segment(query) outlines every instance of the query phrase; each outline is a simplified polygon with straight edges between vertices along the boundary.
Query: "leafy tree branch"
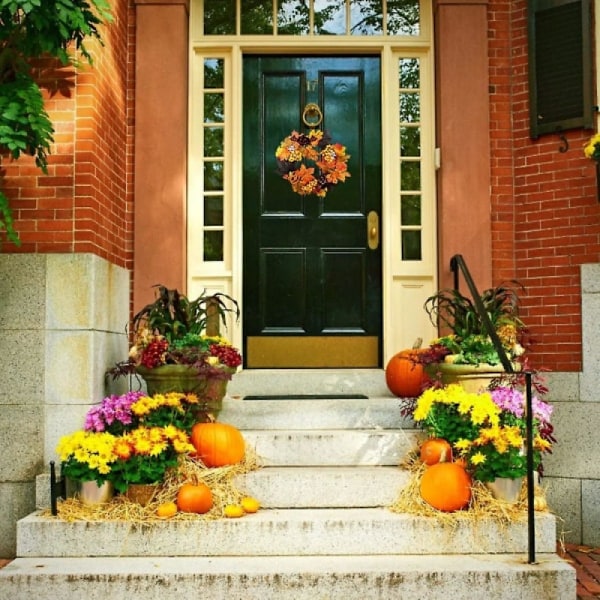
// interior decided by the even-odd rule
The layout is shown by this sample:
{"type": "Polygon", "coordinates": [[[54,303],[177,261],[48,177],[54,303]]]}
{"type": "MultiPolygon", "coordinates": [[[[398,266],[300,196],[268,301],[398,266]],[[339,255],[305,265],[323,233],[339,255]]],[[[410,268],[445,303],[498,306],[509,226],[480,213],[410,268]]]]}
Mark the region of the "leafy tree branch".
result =
{"type": "MultiPolygon", "coordinates": [[[[17,160],[23,153],[35,157],[36,164],[43,172],[47,172],[47,158],[53,138],[54,130],[45,108],[40,85],[33,77],[32,60],[39,58],[56,58],[64,65],[77,65],[75,50],[81,54],[88,63],[92,64],[92,57],[85,45],[85,40],[95,38],[102,44],[99,26],[111,20],[109,0],[0,0],[0,152],[17,160]]],[[[12,213],[7,196],[0,190],[0,229],[4,229],[9,240],[19,244],[19,239],[13,225],[12,213]]]]}

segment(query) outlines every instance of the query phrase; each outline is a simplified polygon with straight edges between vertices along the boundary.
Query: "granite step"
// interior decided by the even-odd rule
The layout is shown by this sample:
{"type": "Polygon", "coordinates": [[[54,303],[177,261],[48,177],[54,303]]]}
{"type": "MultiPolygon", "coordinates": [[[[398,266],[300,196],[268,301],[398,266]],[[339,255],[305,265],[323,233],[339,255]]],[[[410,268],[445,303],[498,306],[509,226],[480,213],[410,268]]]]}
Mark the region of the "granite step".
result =
{"type": "MultiPolygon", "coordinates": [[[[10,600],[48,599],[63,595],[86,598],[183,599],[199,593],[211,599],[360,600],[399,598],[458,600],[467,598],[545,600],[575,599],[575,570],[556,554],[556,519],[551,513],[535,513],[536,565],[527,564],[528,535],[526,519],[508,525],[485,519],[458,519],[445,528],[437,519],[394,513],[389,508],[410,476],[399,464],[419,436],[412,423],[400,419],[400,401],[381,390],[381,373],[328,373],[315,380],[299,372],[290,378],[264,372],[263,382],[285,384],[288,395],[299,389],[318,395],[370,391],[366,398],[275,399],[243,400],[258,389],[253,379],[241,380],[225,401],[219,420],[236,425],[261,459],[262,468],[238,477],[238,488],[259,498],[264,507],[256,514],[237,519],[160,521],[151,523],[62,521],[37,511],[17,523],[17,558],[0,571],[0,591],[10,600]]],[[[38,478],[38,507],[48,506],[47,483],[38,478]]]]}
{"type": "Polygon", "coordinates": [[[126,598],[130,600],[188,600],[199,596],[213,600],[389,600],[393,598],[413,598],[417,600],[471,600],[476,597],[491,600],[574,600],[576,587],[573,568],[553,553],[539,555],[536,564],[527,564],[522,555],[514,554],[417,555],[299,556],[172,557],[42,558],[18,558],[0,570],[0,588],[4,598],[14,600],[53,600],[60,597],[81,598],[126,598]]]}
{"type": "MultiPolygon", "coordinates": [[[[35,513],[19,521],[17,551],[18,557],[145,556],[241,556],[343,555],[414,554],[427,555],[434,549],[434,554],[527,553],[528,542],[526,522],[503,524],[487,519],[464,519],[446,527],[431,518],[395,513],[387,508],[326,508],[322,509],[265,509],[239,519],[207,520],[203,519],[160,521],[149,524],[121,521],[77,521],[69,523],[35,513]]],[[[537,513],[536,518],[536,547],[540,553],[554,552],[556,545],[555,518],[548,513],[537,513]]]]}

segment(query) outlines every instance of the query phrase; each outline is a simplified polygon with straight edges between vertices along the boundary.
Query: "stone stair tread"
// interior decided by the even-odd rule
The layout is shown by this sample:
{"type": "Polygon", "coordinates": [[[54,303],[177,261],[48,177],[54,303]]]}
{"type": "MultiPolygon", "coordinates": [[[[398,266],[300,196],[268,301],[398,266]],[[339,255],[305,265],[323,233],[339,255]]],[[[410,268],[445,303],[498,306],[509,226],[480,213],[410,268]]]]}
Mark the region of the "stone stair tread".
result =
{"type": "Polygon", "coordinates": [[[396,466],[363,466],[286,466],[268,467],[239,476],[235,480],[238,488],[259,499],[264,507],[273,508],[328,508],[388,506],[396,501],[403,487],[409,482],[410,473],[396,466]]]}
{"type": "Polygon", "coordinates": [[[417,445],[418,432],[412,430],[396,429],[362,429],[346,430],[332,429],[266,430],[244,429],[243,434],[247,444],[255,450],[263,465],[288,465],[308,466],[351,465],[355,466],[370,465],[398,465],[411,449],[417,445]]]}
{"type": "Polygon", "coordinates": [[[400,415],[400,399],[395,397],[372,397],[365,400],[360,399],[346,400],[255,400],[250,401],[228,397],[223,400],[223,408],[219,416],[219,421],[233,424],[242,429],[286,430],[355,429],[385,429],[414,428],[414,424],[408,419],[402,419],[400,415]]]}
{"type": "MultiPolygon", "coordinates": [[[[207,520],[203,519],[163,521],[145,524],[122,521],[74,521],[69,523],[35,513],[18,522],[18,557],[101,556],[185,556],[253,555],[257,556],[282,555],[347,555],[412,554],[427,555],[434,549],[436,554],[467,554],[497,552],[526,552],[528,540],[526,521],[505,525],[486,519],[457,521],[452,527],[444,527],[436,519],[394,512],[386,508],[324,508],[320,509],[262,509],[258,513],[238,519],[207,520]]],[[[555,517],[548,513],[538,513],[536,517],[536,546],[539,552],[554,552],[556,547],[555,517]]]]}
{"type": "Polygon", "coordinates": [[[537,554],[537,564],[527,564],[527,556],[520,554],[451,556],[434,554],[427,557],[390,555],[358,556],[197,557],[17,558],[0,571],[0,587],[7,598],[22,600],[27,598],[88,597],[126,597],[130,600],[152,600],[156,599],[185,600],[202,590],[202,595],[213,600],[236,598],[246,600],[294,599],[363,600],[413,597],[422,600],[470,600],[475,597],[491,600],[512,600],[516,597],[526,600],[564,600],[575,597],[574,569],[555,554],[537,554]]]}

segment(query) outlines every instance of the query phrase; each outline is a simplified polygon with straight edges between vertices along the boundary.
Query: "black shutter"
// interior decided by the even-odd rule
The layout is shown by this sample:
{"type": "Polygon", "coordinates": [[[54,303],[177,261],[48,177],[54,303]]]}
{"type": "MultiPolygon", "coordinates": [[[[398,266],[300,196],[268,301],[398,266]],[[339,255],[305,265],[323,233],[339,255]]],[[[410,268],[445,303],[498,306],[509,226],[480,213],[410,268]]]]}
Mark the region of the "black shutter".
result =
{"type": "Polygon", "coordinates": [[[593,128],[592,88],[592,59],[590,0],[529,0],[529,72],[530,94],[530,132],[534,139],[545,133],[554,133],[568,129],[593,128]]]}

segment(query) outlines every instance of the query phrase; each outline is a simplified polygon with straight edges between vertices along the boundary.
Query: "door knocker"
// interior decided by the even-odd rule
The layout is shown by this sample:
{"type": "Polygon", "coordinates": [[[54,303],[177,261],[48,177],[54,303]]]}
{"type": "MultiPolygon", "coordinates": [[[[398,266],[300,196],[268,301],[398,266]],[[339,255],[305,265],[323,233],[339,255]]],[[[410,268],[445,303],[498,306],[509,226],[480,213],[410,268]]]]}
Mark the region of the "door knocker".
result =
{"type": "Polygon", "coordinates": [[[323,116],[320,107],[315,103],[308,103],[305,107],[302,116],[303,123],[308,127],[315,128],[319,126],[323,120],[323,116]]]}

